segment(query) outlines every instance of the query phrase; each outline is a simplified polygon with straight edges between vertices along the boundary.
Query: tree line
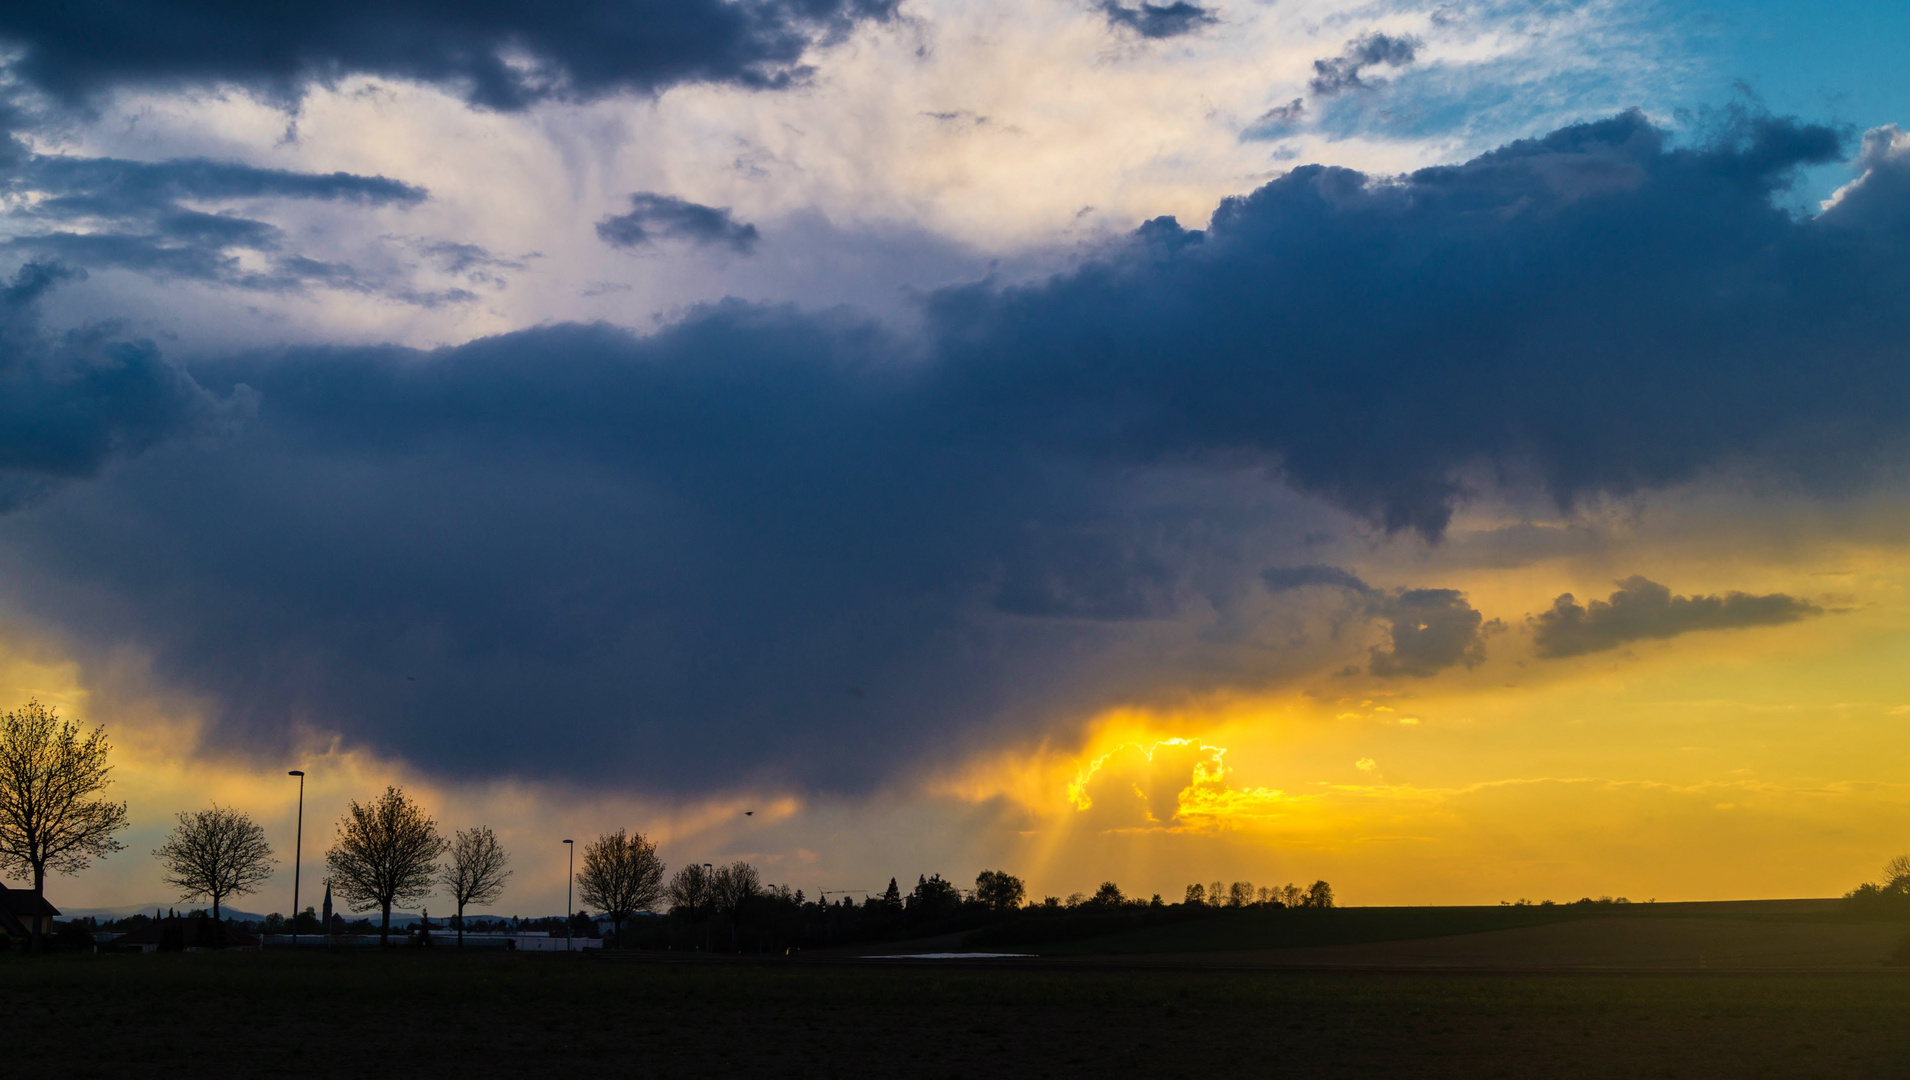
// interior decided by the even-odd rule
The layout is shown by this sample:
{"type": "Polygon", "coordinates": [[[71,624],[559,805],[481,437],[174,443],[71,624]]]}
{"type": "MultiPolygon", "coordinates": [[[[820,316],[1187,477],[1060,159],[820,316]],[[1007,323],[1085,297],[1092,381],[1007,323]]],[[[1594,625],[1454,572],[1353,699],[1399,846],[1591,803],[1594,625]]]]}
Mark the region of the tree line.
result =
{"type": "MultiPolygon", "coordinates": [[[[654,843],[639,832],[621,829],[586,843],[575,881],[585,907],[610,921],[615,942],[666,948],[788,948],[871,939],[902,932],[967,928],[1011,918],[1088,920],[1169,908],[1188,914],[1219,908],[1331,908],[1334,894],[1326,882],[1258,888],[1247,882],[1191,884],[1177,904],[1128,897],[1111,881],[1092,893],[1031,900],[1021,879],[1001,870],[984,870],[967,890],[938,875],[923,875],[906,895],[893,877],[881,895],[806,898],[802,891],[767,883],[750,863],[689,864],[668,875],[654,843]],[[667,901],[666,918],[631,922],[640,913],[655,913],[667,901]]],[[[104,727],[86,731],[35,700],[0,717],[0,867],[31,877],[35,894],[43,896],[47,872],[74,873],[125,847],[114,836],[128,825],[126,804],[102,797],[111,771],[104,727]]],[[[443,893],[455,903],[454,928],[462,945],[467,907],[495,904],[511,875],[510,858],[492,828],[479,824],[445,834],[426,809],[394,785],[366,803],[349,802],[324,857],[331,889],[355,912],[379,912],[380,943],[389,943],[391,909],[443,893]]],[[[241,810],[214,805],[182,813],[153,854],[182,901],[208,900],[215,920],[230,899],[255,892],[272,876],[276,858],[262,828],[241,810]]],[[[290,926],[297,931],[304,917],[295,912],[290,926]]]]}
{"type": "Polygon", "coordinates": [[[1843,897],[1844,910],[1854,914],[1893,917],[1910,916],[1910,855],[1897,855],[1884,865],[1881,880],[1862,883],[1843,897]]]}

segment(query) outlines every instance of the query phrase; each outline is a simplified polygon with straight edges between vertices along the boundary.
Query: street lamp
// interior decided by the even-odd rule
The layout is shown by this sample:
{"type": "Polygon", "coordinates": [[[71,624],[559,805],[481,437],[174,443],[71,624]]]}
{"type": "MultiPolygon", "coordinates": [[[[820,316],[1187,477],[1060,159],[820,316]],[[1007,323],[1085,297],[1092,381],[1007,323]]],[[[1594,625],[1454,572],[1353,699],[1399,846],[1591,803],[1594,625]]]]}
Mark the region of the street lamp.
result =
{"type": "Polygon", "coordinates": [[[566,953],[573,951],[573,929],[570,908],[572,901],[572,890],[574,883],[574,842],[570,839],[565,839],[561,842],[566,845],[569,853],[569,870],[567,876],[567,895],[565,916],[566,934],[566,953]]]}
{"type": "Polygon", "coordinates": [[[297,829],[295,839],[294,889],[291,920],[292,938],[292,945],[295,953],[297,942],[297,925],[300,861],[302,857],[302,802],[305,773],[301,770],[290,770],[287,775],[299,777],[299,787],[297,829]]]}

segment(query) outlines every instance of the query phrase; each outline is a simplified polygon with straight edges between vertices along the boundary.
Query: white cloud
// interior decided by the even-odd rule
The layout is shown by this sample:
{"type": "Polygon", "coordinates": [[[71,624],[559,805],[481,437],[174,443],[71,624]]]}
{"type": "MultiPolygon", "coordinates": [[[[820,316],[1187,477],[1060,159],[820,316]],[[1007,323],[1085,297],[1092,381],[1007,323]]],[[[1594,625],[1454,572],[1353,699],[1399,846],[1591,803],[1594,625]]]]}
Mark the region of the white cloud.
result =
{"type": "Polygon", "coordinates": [[[1219,22],[1184,37],[1148,41],[1115,31],[1094,7],[1052,0],[922,0],[897,23],[870,26],[818,55],[811,85],[779,94],[710,86],[511,114],[480,112],[436,88],[356,79],[312,91],[293,118],[239,93],[127,94],[41,149],[147,159],[194,154],[283,168],[389,175],[431,189],[428,204],[352,217],[323,207],[247,208],[282,228],[311,258],[409,267],[421,292],[458,284],[389,240],[394,235],[477,244],[504,257],[542,256],[467,302],[428,307],[337,292],[261,298],[206,286],[153,285],[106,275],[67,303],[70,318],[106,307],[150,333],[213,349],[282,339],[446,343],[552,320],[599,319],[641,327],[686,305],[726,295],[817,305],[847,303],[889,317],[906,309],[909,292],[994,272],[1014,278],[1059,268],[1084,245],[1164,213],[1198,227],[1221,197],[1249,190],[1298,162],[1322,161],[1386,173],[1452,159],[1556,122],[1633,104],[1657,75],[1622,3],[1539,10],[1520,3],[1424,8],[1317,0],[1216,6],[1219,22]],[[1419,61],[1387,90],[1358,95],[1372,122],[1310,123],[1277,143],[1242,141],[1240,133],[1269,108],[1305,96],[1314,59],[1337,54],[1348,38],[1374,29],[1420,38],[1419,61]],[[764,233],[756,256],[677,245],[638,255],[612,250],[594,235],[595,221],[624,209],[631,191],[655,191],[733,210],[764,233]]]}

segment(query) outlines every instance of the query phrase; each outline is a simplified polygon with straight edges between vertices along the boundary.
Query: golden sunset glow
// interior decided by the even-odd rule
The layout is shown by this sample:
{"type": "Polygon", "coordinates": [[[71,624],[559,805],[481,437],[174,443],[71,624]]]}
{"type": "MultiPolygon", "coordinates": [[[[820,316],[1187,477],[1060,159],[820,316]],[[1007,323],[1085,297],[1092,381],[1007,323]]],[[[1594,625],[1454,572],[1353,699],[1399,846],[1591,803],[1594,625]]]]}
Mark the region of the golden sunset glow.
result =
{"type": "MultiPolygon", "coordinates": [[[[1354,666],[1370,641],[1350,639],[1330,671],[1258,697],[1234,693],[1187,699],[1175,707],[1115,709],[1081,725],[1081,737],[983,760],[940,789],[965,801],[1011,803],[1027,821],[1017,850],[1042,889],[1065,894],[1110,876],[1131,889],[1173,895],[1186,883],[1245,877],[1264,884],[1326,876],[1354,903],[1473,902],[1608,895],[1671,900],[1756,895],[1832,895],[1850,888],[1910,827],[1910,613],[1900,550],[1809,544],[1778,562],[1744,551],[1695,564],[1648,536],[1642,546],[1687,568],[1661,574],[1693,592],[1737,586],[1816,597],[1825,613],[1787,625],[1687,634],[1559,660],[1534,656],[1524,616],[1561,592],[1597,597],[1615,574],[1561,562],[1515,574],[1445,570],[1437,580],[1464,591],[1487,616],[1502,620],[1486,663],[1423,680],[1376,680],[1354,666]]],[[[1479,541],[1462,533],[1451,546],[1460,552],[1479,541]]]]}

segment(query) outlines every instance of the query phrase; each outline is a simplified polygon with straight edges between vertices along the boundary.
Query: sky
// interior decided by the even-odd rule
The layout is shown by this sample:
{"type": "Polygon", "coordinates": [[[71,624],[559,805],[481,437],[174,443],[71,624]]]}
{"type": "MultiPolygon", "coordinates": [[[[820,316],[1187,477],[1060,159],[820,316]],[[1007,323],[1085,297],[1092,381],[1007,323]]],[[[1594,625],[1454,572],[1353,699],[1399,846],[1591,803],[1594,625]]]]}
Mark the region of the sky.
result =
{"type": "Polygon", "coordinates": [[[638,829],[676,865],[744,859],[813,897],[1007,869],[1039,896],[1090,892],[1102,881],[1175,900],[1189,882],[1331,883],[1346,904],[1477,903],[1606,895],[1658,901],[1841,894],[1910,844],[1910,134],[1910,79],[1895,54],[1910,13],[1852,3],[926,0],[706,0],[288,5],[82,0],[0,13],[0,708],[36,698],[111,735],[127,848],[48,888],[67,909],[174,903],[150,854],[177,813],[216,802],[252,813],[280,853],[278,876],[240,910],[287,910],[295,842],[309,904],[344,806],[400,784],[450,829],[490,825],[515,857],[502,914],[561,909],[566,838],[638,829]]]}

